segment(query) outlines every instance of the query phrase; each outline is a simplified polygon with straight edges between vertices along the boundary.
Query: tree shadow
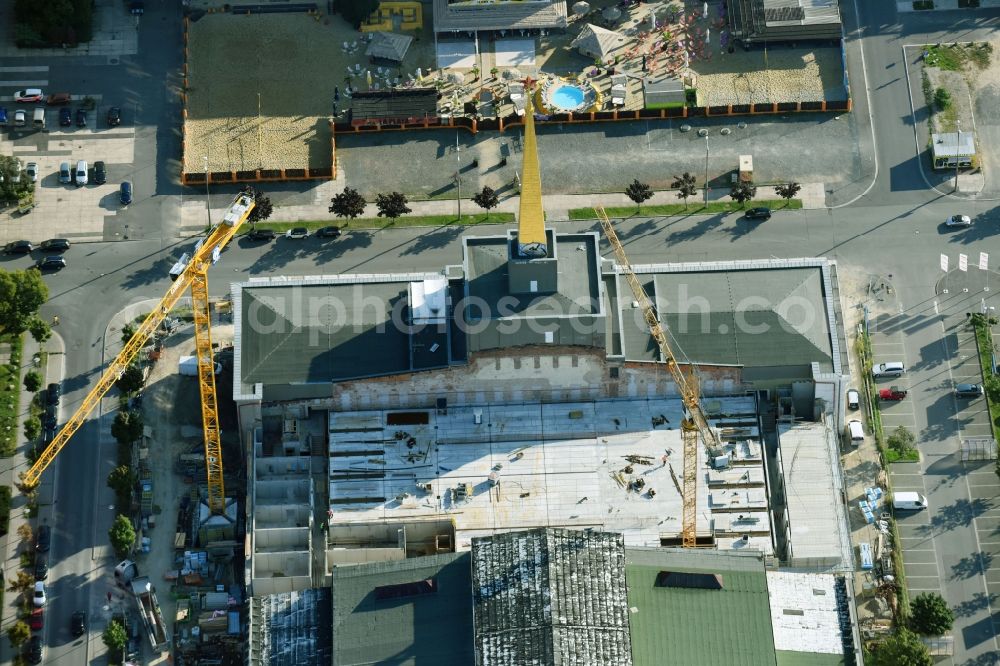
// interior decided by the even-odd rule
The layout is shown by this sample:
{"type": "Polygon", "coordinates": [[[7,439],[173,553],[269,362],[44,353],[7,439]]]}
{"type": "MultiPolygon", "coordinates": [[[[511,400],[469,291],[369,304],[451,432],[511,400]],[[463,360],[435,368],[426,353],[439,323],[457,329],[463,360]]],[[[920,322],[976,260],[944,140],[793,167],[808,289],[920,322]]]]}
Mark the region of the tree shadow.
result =
{"type": "Polygon", "coordinates": [[[992,603],[996,601],[997,595],[992,593],[988,595],[978,592],[974,594],[972,599],[964,601],[956,605],[952,609],[956,617],[971,617],[980,611],[988,609],[992,603]]]}
{"type": "Polygon", "coordinates": [[[962,527],[968,527],[974,519],[980,516],[992,507],[992,503],[980,498],[976,498],[971,501],[963,498],[950,505],[939,508],[928,524],[919,526],[916,530],[925,535],[939,534],[962,527]]]}
{"type": "Polygon", "coordinates": [[[135,288],[152,284],[161,281],[168,276],[171,268],[177,259],[170,256],[162,256],[157,258],[153,263],[136,270],[127,275],[122,282],[122,287],[126,289],[135,288]]]}
{"type": "Polygon", "coordinates": [[[345,230],[340,238],[322,245],[315,254],[315,264],[320,265],[332,261],[354,250],[366,248],[372,245],[374,230],[345,230]]]}
{"type": "Polygon", "coordinates": [[[995,666],[1000,663],[1000,654],[994,651],[990,651],[979,655],[973,658],[962,662],[961,666],[995,666]]]}
{"type": "Polygon", "coordinates": [[[950,577],[953,580],[967,579],[983,573],[991,567],[994,556],[993,554],[985,551],[980,552],[964,557],[952,566],[952,571],[950,577]]]}
{"type": "Polygon", "coordinates": [[[458,225],[453,226],[437,227],[419,236],[401,253],[403,256],[419,254],[425,251],[436,249],[440,249],[450,244],[462,235],[466,227],[458,225]]]}
{"type": "Polygon", "coordinates": [[[675,244],[690,240],[694,240],[720,226],[725,222],[725,217],[726,213],[719,213],[703,219],[699,221],[692,227],[670,233],[665,240],[668,247],[673,247],[675,244]]]}

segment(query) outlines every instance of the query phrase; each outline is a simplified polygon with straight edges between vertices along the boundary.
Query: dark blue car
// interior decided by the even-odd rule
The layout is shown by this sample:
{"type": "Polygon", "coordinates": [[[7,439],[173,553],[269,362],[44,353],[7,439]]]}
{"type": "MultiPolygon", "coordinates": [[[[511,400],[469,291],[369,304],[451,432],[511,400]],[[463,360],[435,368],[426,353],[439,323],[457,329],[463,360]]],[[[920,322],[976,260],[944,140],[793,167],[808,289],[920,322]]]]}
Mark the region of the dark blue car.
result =
{"type": "Polygon", "coordinates": [[[128,180],[121,183],[120,190],[120,200],[121,204],[126,206],[131,204],[133,196],[132,185],[128,180]]]}

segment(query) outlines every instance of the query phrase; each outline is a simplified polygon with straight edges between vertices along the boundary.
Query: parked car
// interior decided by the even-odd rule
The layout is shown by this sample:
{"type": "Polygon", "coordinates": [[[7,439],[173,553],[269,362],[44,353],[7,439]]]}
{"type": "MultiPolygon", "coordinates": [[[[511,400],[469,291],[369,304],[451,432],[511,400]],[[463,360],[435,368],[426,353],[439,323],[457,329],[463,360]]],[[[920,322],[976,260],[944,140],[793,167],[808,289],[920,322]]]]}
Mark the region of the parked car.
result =
{"type": "Polygon", "coordinates": [[[8,125],[8,115],[6,107],[0,107],[0,127],[8,125]]]}
{"type": "Polygon", "coordinates": [[[3,249],[4,254],[27,254],[33,251],[33,247],[29,240],[18,240],[6,244],[3,249]]]}
{"type": "Polygon", "coordinates": [[[76,125],[79,127],[86,127],[87,123],[87,114],[86,110],[82,108],[77,108],[75,116],[76,125]]]}
{"type": "Polygon", "coordinates": [[[70,108],[64,107],[59,110],[59,122],[60,126],[72,126],[72,113],[70,108]]]}
{"type": "Polygon", "coordinates": [[[308,237],[309,233],[307,228],[301,227],[303,228],[293,228],[286,231],[285,237],[291,239],[303,239],[308,237]]]}
{"type": "Polygon", "coordinates": [[[46,580],[48,572],[47,561],[47,555],[44,553],[36,553],[34,565],[34,576],[36,580],[46,580]]]}
{"type": "Polygon", "coordinates": [[[77,186],[85,186],[88,182],[88,163],[84,160],[77,161],[76,169],[74,173],[74,179],[77,186]]]}
{"type": "Polygon", "coordinates": [[[905,374],[905,365],[901,362],[889,362],[883,363],[875,364],[872,369],[873,378],[878,379],[886,377],[899,377],[905,374]]]}
{"type": "Polygon", "coordinates": [[[49,550],[51,543],[51,528],[47,525],[41,525],[36,532],[36,549],[38,552],[45,553],[49,550]]]}
{"type": "Polygon", "coordinates": [[[317,230],[315,235],[319,237],[330,238],[337,238],[341,236],[341,230],[336,226],[328,226],[317,230]]]}
{"type": "Polygon", "coordinates": [[[744,218],[754,220],[768,220],[771,216],[771,210],[766,207],[757,207],[746,210],[744,218]]]}
{"type": "Polygon", "coordinates": [[[45,97],[42,90],[37,88],[30,88],[17,91],[14,95],[15,102],[22,103],[35,103],[43,101],[44,97],[45,97]]]}
{"type": "Polygon", "coordinates": [[[86,631],[86,611],[75,611],[71,617],[71,632],[74,637],[82,636],[86,631]]]}
{"type": "Polygon", "coordinates": [[[275,231],[271,229],[254,229],[247,234],[247,239],[254,241],[270,241],[275,239],[276,235],[275,231]]]}
{"type": "Polygon", "coordinates": [[[25,109],[16,109],[14,115],[14,125],[17,127],[22,127],[26,125],[27,115],[25,109]]]}
{"type": "Polygon", "coordinates": [[[131,204],[133,199],[132,183],[128,181],[123,181],[120,186],[120,203],[125,206],[131,204]]]}
{"type": "Polygon", "coordinates": [[[107,123],[109,127],[115,127],[120,125],[121,121],[121,108],[114,106],[110,107],[107,113],[107,123]]]}
{"type": "Polygon", "coordinates": [[[38,179],[38,164],[35,162],[28,162],[25,169],[26,174],[32,183],[36,183],[38,179]]]}
{"type": "Polygon", "coordinates": [[[963,398],[977,398],[984,395],[984,389],[982,385],[976,384],[961,383],[956,385],[955,392],[956,397],[963,398]]]}
{"type": "Polygon", "coordinates": [[[71,242],[67,239],[61,238],[54,238],[52,239],[48,239],[42,242],[38,247],[44,252],[51,253],[68,251],[71,242]]]}
{"type": "Polygon", "coordinates": [[[61,255],[49,255],[36,262],[36,268],[43,271],[50,270],[60,270],[66,267],[67,264],[65,258],[61,255]]]}
{"type": "Polygon", "coordinates": [[[43,659],[43,645],[41,637],[38,635],[33,635],[29,640],[25,652],[25,659],[31,664],[41,664],[43,659]]]}
{"type": "Polygon", "coordinates": [[[61,93],[57,93],[49,94],[46,101],[47,105],[63,105],[68,104],[72,101],[72,97],[70,93],[65,92],[61,93]]]}
{"type": "Polygon", "coordinates": [[[945,223],[947,227],[958,227],[971,226],[972,222],[971,218],[967,215],[952,215],[946,219],[945,223]]]}
{"type": "Polygon", "coordinates": [[[849,389],[847,392],[847,404],[849,409],[854,410],[858,410],[860,407],[860,392],[856,389],[849,389]]]}
{"type": "Polygon", "coordinates": [[[47,387],[47,403],[54,405],[58,405],[60,401],[61,391],[59,383],[50,383],[47,387]]]}
{"type": "Polygon", "coordinates": [[[879,396],[880,400],[889,401],[900,401],[906,398],[908,392],[895,386],[893,386],[887,389],[879,389],[879,396]]]}
{"type": "Polygon", "coordinates": [[[30,628],[34,631],[39,631],[43,629],[44,625],[44,610],[41,608],[37,608],[32,610],[28,623],[30,628]]]}
{"type": "Polygon", "coordinates": [[[94,164],[94,170],[93,175],[95,184],[100,185],[106,183],[107,178],[106,167],[105,163],[102,161],[96,161],[94,164]]]}
{"type": "Polygon", "coordinates": [[[33,604],[36,607],[44,607],[46,600],[46,596],[44,584],[41,580],[34,583],[33,604]]]}
{"type": "Polygon", "coordinates": [[[59,169],[59,182],[62,184],[68,184],[72,182],[72,174],[71,167],[69,162],[61,162],[59,169]]]}

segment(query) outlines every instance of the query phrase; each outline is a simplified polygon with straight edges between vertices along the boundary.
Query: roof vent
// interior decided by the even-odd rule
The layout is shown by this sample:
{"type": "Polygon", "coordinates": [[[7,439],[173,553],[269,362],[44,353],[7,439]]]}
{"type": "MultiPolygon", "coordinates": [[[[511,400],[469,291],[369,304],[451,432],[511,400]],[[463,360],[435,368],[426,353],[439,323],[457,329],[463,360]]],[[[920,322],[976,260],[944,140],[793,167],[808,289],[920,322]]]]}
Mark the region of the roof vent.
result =
{"type": "Polygon", "coordinates": [[[374,591],[375,598],[380,600],[409,597],[436,593],[436,581],[432,579],[426,579],[420,581],[405,583],[388,585],[376,587],[374,591]]]}
{"type": "Polygon", "coordinates": [[[660,571],[656,577],[655,587],[718,590],[723,589],[723,579],[721,574],[697,573],[665,571],[660,571]]]}

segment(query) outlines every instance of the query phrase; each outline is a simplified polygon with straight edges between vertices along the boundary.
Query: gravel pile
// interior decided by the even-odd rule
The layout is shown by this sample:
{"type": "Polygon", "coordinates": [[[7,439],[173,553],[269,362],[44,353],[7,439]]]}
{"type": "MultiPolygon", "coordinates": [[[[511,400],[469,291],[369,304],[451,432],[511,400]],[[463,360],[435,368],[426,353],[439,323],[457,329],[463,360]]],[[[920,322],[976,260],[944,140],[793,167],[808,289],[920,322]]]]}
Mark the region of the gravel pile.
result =
{"type": "Polygon", "coordinates": [[[239,16],[212,13],[189,25],[189,88],[184,171],[204,171],[203,156],[208,156],[210,171],[319,167],[332,167],[330,132],[327,122],[332,106],[335,85],[344,90],[343,72],[348,58],[339,46],[345,41],[358,39],[358,34],[337,17],[324,23],[304,14],[278,14],[239,16]]]}
{"type": "Polygon", "coordinates": [[[733,54],[713,53],[713,60],[692,62],[692,69],[697,73],[698,103],[705,106],[736,104],[845,100],[846,96],[843,85],[842,62],[840,50],[836,48],[787,48],[747,51],[738,48],[733,54]]]}

